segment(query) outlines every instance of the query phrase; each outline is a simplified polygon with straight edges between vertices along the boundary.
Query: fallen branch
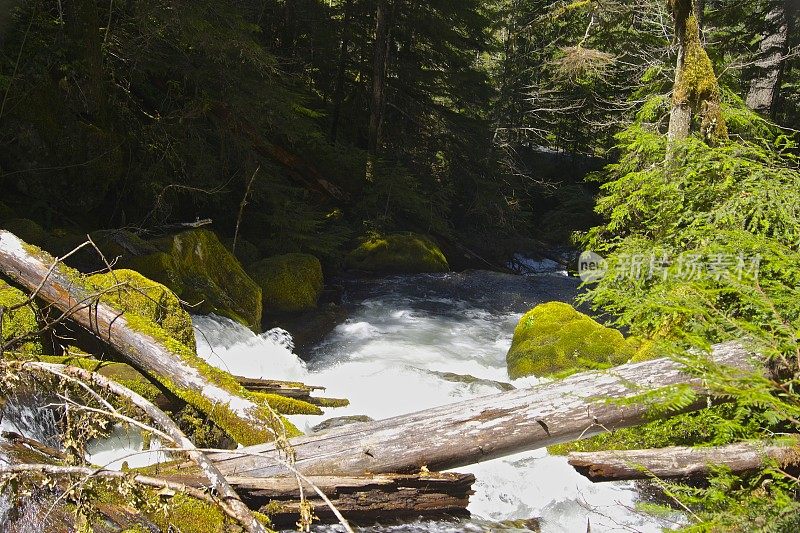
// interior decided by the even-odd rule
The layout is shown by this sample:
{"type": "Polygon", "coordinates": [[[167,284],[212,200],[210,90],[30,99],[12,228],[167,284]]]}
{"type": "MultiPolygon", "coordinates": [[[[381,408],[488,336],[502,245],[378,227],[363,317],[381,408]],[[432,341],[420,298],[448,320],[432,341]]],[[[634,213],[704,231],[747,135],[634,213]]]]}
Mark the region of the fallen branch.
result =
{"type": "MultiPolygon", "coordinates": [[[[448,470],[515,453],[593,436],[607,430],[637,425],[653,419],[652,409],[646,403],[633,400],[645,393],[669,386],[691,385],[698,394],[685,411],[706,407],[710,393],[703,388],[702,380],[686,373],[682,364],[669,359],[657,359],[641,363],[623,365],[607,371],[580,373],[562,380],[469,400],[383,420],[338,428],[315,435],[291,439],[290,444],[295,453],[297,467],[307,475],[361,475],[365,473],[414,473],[426,466],[431,470],[448,470]]],[[[274,459],[279,450],[272,445],[267,444],[244,448],[252,455],[217,454],[210,456],[225,475],[245,475],[253,477],[268,477],[287,474],[287,470],[277,465],[274,459]]],[[[714,346],[710,358],[712,362],[752,372],[751,355],[736,342],[714,346]]],[[[662,419],[675,413],[660,413],[662,419]]]]}
{"type": "Polygon", "coordinates": [[[58,375],[69,376],[128,400],[154,421],[177,446],[184,449],[187,455],[198,465],[210,484],[210,488],[218,493],[226,513],[242,525],[246,531],[253,533],[265,533],[263,526],[252,514],[249,509],[240,499],[217,468],[183,433],[172,419],[150,402],[136,393],[103,376],[80,368],[37,362],[23,362],[21,367],[36,369],[58,375]]]}
{"type": "Polygon", "coordinates": [[[242,444],[253,444],[283,438],[282,422],[269,407],[242,388],[233,377],[212,368],[186,348],[158,336],[159,328],[148,329],[150,324],[144,324],[99,301],[99,297],[82,285],[78,274],[65,268],[58,260],[37,249],[26,244],[8,231],[0,230],[0,271],[21,285],[33,291],[33,295],[53,306],[116,350],[137,368],[169,389],[183,400],[209,415],[224,430],[242,444]]]}
{"type": "Polygon", "coordinates": [[[657,449],[600,451],[596,452],[573,452],[568,455],[568,462],[581,474],[595,482],[657,478],[691,478],[709,476],[714,465],[727,467],[735,474],[756,471],[773,462],[782,467],[800,464],[800,450],[797,439],[791,439],[784,442],[745,442],[723,446],[702,448],[682,447],[672,447],[657,449]]]}

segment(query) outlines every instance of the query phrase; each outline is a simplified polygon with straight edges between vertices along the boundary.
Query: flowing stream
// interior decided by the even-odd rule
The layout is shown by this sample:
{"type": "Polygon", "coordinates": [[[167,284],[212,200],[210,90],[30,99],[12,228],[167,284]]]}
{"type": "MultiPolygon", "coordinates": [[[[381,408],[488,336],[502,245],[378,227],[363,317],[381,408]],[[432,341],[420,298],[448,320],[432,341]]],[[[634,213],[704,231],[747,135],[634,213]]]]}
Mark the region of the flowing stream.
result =
{"type": "MultiPolygon", "coordinates": [[[[279,328],[258,336],[231,321],[214,316],[194,318],[200,354],[211,363],[238,375],[300,381],[326,387],[325,396],[349,398],[351,405],[345,409],[329,409],[324,417],[294,416],[289,418],[302,430],[310,431],[325,418],[359,415],[380,419],[500,391],[508,381],[504,359],[520,315],[539,303],[553,300],[572,301],[579,289],[576,280],[558,272],[541,273],[528,277],[476,271],[472,272],[342,280],[348,318],[305,354],[306,363],[294,354],[290,335],[279,328]]],[[[635,511],[639,495],[633,483],[593,484],[575,472],[562,457],[549,456],[544,448],[457,470],[476,474],[477,480],[469,509],[474,517],[457,521],[421,521],[410,524],[373,527],[364,531],[499,531],[523,527],[519,521],[538,517],[541,531],[554,532],[613,531],[658,531],[673,525],[635,511]]],[[[537,383],[535,378],[513,381],[515,388],[537,383]]]]}
{"type": "MultiPolygon", "coordinates": [[[[509,387],[504,361],[515,326],[522,314],[537,304],[551,300],[572,301],[579,290],[577,281],[558,271],[542,272],[535,269],[529,277],[478,271],[458,273],[341,280],[346,318],[303,353],[303,360],[295,353],[291,334],[278,328],[259,335],[229,320],[215,316],[193,317],[199,352],[209,363],[239,375],[260,378],[295,380],[326,387],[325,396],[349,398],[349,408],[329,409],[323,417],[301,416],[289,417],[299,428],[307,432],[325,419],[356,415],[380,419],[500,391],[509,387]]],[[[571,469],[563,457],[549,456],[544,449],[457,469],[477,475],[469,509],[473,515],[470,519],[430,520],[372,526],[361,531],[392,532],[529,531],[539,526],[543,532],[660,531],[681,522],[680,515],[659,519],[635,511],[640,495],[633,483],[593,484],[571,469]]],[[[140,466],[165,459],[156,442],[146,451],[138,432],[117,430],[107,439],[89,445],[89,461],[112,468],[140,466]]],[[[17,431],[58,447],[59,436],[52,411],[29,407],[48,403],[42,398],[23,399],[17,404],[6,404],[0,429],[17,431]]],[[[8,502],[0,495],[0,530],[7,516],[8,502]]],[[[512,382],[518,389],[538,382],[534,377],[512,382]]],[[[316,531],[339,531],[338,526],[317,526],[316,531]]],[[[39,530],[32,522],[30,531],[39,530]]]]}

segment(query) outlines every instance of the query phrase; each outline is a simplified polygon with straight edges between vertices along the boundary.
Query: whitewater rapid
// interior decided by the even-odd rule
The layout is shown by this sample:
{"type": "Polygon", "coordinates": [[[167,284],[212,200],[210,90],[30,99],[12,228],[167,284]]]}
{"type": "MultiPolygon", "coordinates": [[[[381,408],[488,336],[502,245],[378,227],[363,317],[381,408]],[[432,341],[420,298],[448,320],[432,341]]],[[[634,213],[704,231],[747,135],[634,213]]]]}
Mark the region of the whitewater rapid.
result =
{"type": "MultiPolygon", "coordinates": [[[[325,417],[299,416],[288,417],[305,432],[324,419],[358,414],[380,419],[501,391],[495,382],[508,382],[504,360],[516,324],[524,311],[545,300],[572,300],[578,287],[574,280],[558,275],[529,278],[484,272],[410,276],[345,281],[345,303],[350,315],[306,355],[307,363],[294,354],[290,333],[277,329],[258,335],[227,319],[211,316],[194,318],[199,354],[213,365],[247,377],[295,380],[326,387],[325,396],[349,398],[349,408],[327,410],[325,417]],[[478,377],[453,380],[441,373],[478,377]]],[[[469,508],[474,518],[456,523],[431,521],[367,529],[373,531],[483,531],[510,530],[500,522],[538,517],[543,532],[562,532],[605,531],[660,531],[674,524],[635,511],[640,497],[632,482],[593,484],[573,470],[563,457],[549,456],[545,450],[536,450],[457,470],[476,474],[477,480],[469,508]]],[[[518,389],[538,382],[534,377],[512,382],[518,389]]]]}

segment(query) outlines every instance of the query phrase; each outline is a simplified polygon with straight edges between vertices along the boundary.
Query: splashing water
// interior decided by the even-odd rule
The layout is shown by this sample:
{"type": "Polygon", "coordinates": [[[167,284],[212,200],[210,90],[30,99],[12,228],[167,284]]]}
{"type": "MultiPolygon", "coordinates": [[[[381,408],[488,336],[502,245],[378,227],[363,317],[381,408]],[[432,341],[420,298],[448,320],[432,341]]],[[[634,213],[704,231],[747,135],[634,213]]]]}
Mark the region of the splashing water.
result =
{"type": "MultiPolygon", "coordinates": [[[[507,379],[505,358],[515,326],[522,314],[536,304],[553,300],[572,301],[577,291],[577,282],[558,273],[524,277],[485,272],[407,276],[343,281],[350,316],[313,349],[308,365],[292,353],[291,337],[283,330],[273,330],[258,336],[232,321],[217,317],[194,317],[199,352],[209,363],[243,376],[295,380],[326,387],[326,396],[349,398],[350,407],[328,411],[328,417],[364,415],[380,419],[500,391],[507,379]]],[[[594,484],[572,470],[563,457],[549,456],[545,450],[536,450],[457,470],[476,474],[477,480],[469,508],[474,518],[461,522],[421,521],[410,524],[367,528],[363,531],[496,531],[500,521],[540,518],[542,531],[551,532],[598,531],[658,531],[676,525],[635,512],[638,494],[633,483],[594,484]]],[[[307,432],[325,417],[295,416],[289,418],[307,432]]],[[[517,388],[537,383],[534,377],[513,382],[517,388]]],[[[337,531],[333,525],[319,531],[337,531]]]]}

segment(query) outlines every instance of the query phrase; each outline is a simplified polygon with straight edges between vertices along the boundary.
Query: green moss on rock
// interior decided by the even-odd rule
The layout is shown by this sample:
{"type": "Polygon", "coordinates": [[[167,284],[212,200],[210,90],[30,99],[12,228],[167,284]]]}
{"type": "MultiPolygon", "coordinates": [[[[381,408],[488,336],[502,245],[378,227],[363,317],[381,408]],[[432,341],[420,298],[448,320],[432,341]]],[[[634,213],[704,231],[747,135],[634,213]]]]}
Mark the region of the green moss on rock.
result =
{"type": "Polygon", "coordinates": [[[203,313],[215,313],[235,320],[258,332],[261,324],[262,306],[261,288],[248,276],[234,256],[226,249],[213,232],[201,228],[161,239],[155,243],[163,252],[140,257],[126,262],[126,266],[168,286],[182,298],[190,303],[199,303],[197,310],[203,313]]]}
{"type": "Polygon", "coordinates": [[[533,375],[544,376],[556,374],[561,376],[587,369],[606,368],[613,365],[624,363],[633,355],[634,351],[619,331],[601,325],[588,316],[575,310],[572,306],[559,302],[551,302],[537,306],[522,317],[515,330],[511,347],[507,355],[508,375],[512,379],[533,375]]]}
{"type": "MultiPolygon", "coordinates": [[[[26,302],[27,298],[25,293],[7,284],[4,280],[0,279],[0,307],[4,308],[2,318],[2,334],[0,340],[3,344],[12,339],[21,338],[36,333],[39,329],[36,315],[37,311],[34,304],[26,305],[11,312],[10,307],[26,302]]],[[[37,338],[25,342],[18,346],[14,346],[14,350],[24,353],[40,353],[42,348],[41,341],[37,338]]]]}
{"type": "Polygon", "coordinates": [[[111,290],[101,297],[102,301],[128,314],[134,314],[147,318],[165,330],[166,333],[193,350],[196,350],[194,333],[190,316],[182,307],[177,297],[166,287],[145,277],[141,274],[132,270],[116,270],[109,273],[98,274],[87,278],[87,282],[98,290],[111,290]],[[121,284],[125,286],[113,288],[121,284]]]}
{"type": "Polygon", "coordinates": [[[268,258],[253,265],[248,269],[252,279],[262,288],[263,307],[266,312],[294,312],[308,310],[315,308],[323,287],[323,275],[321,263],[316,257],[305,254],[295,253],[268,258]]]}
{"type": "Polygon", "coordinates": [[[430,239],[424,236],[416,234],[394,234],[383,236],[374,236],[365,241],[347,256],[346,265],[352,269],[374,272],[400,273],[449,272],[449,265],[444,255],[437,245],[430,239]]]}
{"type": "Polygon", "coordinates": [[[9,231],[26,243],[39,245],[43,244],[48,236],[47,232],[39,224],[32,220],[24,218],[15,218],[3,221],[1,228],[9,231]]]}
{"type": "Polygon", "coordinates": [[[227,238],[222,241],[226,248],[233,253],[242,265],[250,265],[259,260],[262,256],[259,250],[259,247],[251,242],[240,237],[236,242],[235,254],[233,250],[233,238],[227,238]]]}

